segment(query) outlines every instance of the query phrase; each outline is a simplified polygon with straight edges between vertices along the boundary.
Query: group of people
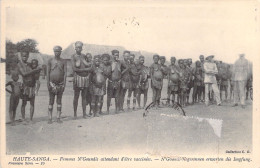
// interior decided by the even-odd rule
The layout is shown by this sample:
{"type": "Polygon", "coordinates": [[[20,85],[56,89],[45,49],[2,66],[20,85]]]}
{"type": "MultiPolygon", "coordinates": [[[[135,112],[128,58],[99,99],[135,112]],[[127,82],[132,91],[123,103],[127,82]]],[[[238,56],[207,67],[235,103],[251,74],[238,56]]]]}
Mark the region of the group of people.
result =
{"type": "MultiPolygon", "coordinates": [[[[176,57],[171,57],[169,66],[165,65],[166,60],[165,56],[153,55],[153,64],[149,67],[144,65],[145,59],[142,55],[136,58],[134,54],[129,51],[123,51],[123,60],[119,60],[119,50],[112,50],[110,54],[95,55],[92,59],[91,53],[83,54],[82,51],[83,43],[78,40],[75,44],[75,54],[72,55],[71,61],[74,74],[73,79],[74,98],[73,100],[74,118],[77,118],[78,99],[81,93],[83,118],[105,114],[102,111],[104,96],[107,95],[107,114],[109,114],[111,103],[111,99],[115,98],[115,112],[118,113],[124,111],[124,101],[127,96],[127,109],[130,110],[131,98],[133,94],[132,109],[145,108],[147,101],[147,97],[149,86],[148,78],[151,78],[152,100],[154,108],[159,108],[161,103],[161,94],[163,86],[163,79],[167,79],[167,105],[174,103],[178,103],[183,107],[190,104],[189,99],[190,92],[193,87],[192,101],[191,104],[198,102],[204,102],[208,106],[211,101],[216,101],[217,105],[221,106],[221,91],[225,91],[226,100],[229,87],[234,94],[234,102],[233,106],[237,106],[239,98],[243,109],[245,106],[245,89],[248,81],[253,81],[249,74],[249,62],[244,58],[244,54],[240,54],[240,57],[233,66],[233,71],[231,71],[230,65],[222,63],[221,61],[214,61],[214,56],[212,55],[205,58],[202,54],[195,63],[195,67],[192,67],[192,59],[180,59],[176,62],[176,57]],[[90,109],[87,115],[86,108],[89,104],[90,109]],[[141,106],[141,95],[145,95],[141,106]]],[[[30,101],[30,120],[33,120],[35,95],[38,91],[40,86],[39,75],[41,70],[36,59],[29,63],[27,61],[29,56],[29,52],[21,52],[21,60],[18,64],[17,71],[12,73],[12,77],[13,81],[8,82],[6,86],[11,85],[12,89],[11,93],[9,111],[11,121],[14,125],[16,109],[20,98],[22,99],[22,105],[21,109],[22,117],[25,121],[25,107],[28,101],[30,101]],[[19,74],[22,76],[23,83],[18,82],[19,74]]],[[[48,60],[47,67],[47,85],[49,93],[48,120],[48,124],[52,123],[53,106],[56,98],[57,108],[57,122],[62,123],[61,119],[62,105],[62,96],[66,86],[67,70],[66,61],[60,57],[62,52],[62,47],[54,46],[54,57],[48,60]]]]}

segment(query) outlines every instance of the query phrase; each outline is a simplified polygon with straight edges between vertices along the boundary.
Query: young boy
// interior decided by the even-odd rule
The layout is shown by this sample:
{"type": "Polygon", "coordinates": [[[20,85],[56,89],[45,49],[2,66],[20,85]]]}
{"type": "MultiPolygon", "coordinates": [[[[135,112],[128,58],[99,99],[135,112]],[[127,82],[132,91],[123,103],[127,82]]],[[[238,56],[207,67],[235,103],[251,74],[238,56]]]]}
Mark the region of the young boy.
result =
{"type": "Polygon", "coordinates": [[[61,115],[62,101],[62,97],[66,84],[67,70],[66,61],[61,58],[60,57],[62,50],[63,49],[59,46],[55,46],[53,49],[55,57],[48,60],[47,69],[47,85],[49,93],[49,100],[48,115],[49,117],[48,124],[52,124],[52,118],[53,106],[55,98],[56,95],[57,97],[57,121],[58,123],[62,123],[61,118],[60,120],[61,115]]]}
{"type": "Polygon", "coordinates": [[[100,113],[100,109],[102,101],[102,95],[103,97],[105,93],[104,91],[105,83],[104,68],[99,64],[101,64],[100,55],[95,55],[94,58],[93,63],[93,67],[90,90],[92,96],[91,101],[92,99],[91,103],[92,109],[94,114],[93,115],[94,117],[98,117],[100,113]]]}
{"type": "Polygon", "coordinates": [[[167,105],[170,105],[170,98],[172,94],[172,103],[176,102],[175,101],[175,96],[176,94],[178,98],[179,97],[178,93],[179,89],[179,71],[176,65],[175,66],[176,59],[175,57],[171,57],[171,65],[169,65],[168,78],[168,86],[167,95],[168,93],[167,100],[167,105]]]}
{"type": "Polygon", "coordinates": [[[17,72],[13,72],[12,75],[12,80],[14,81],[9,81],[6,85],[6,87],[10,85],[12,90],[13,91],[11,91],[7,89],[5,90],[11,94],[10,98],[9,107],[9,115],[12,127],[14,124],[15,126],[15,120],[16,110],[19,103],[19,101],[22,91],[22,83],[18,82],[19,77],[17,72]]]}
{"type": "MultiPolygon", "coordinates": [[[[35,95],[38,95],[39,87],[40,89],[40,84],[41,84],[39,79],[40,77],[40,72],[34,74],[34,79],[36,83],[35,90],[35,95]]],[[[38,60],[36,59],[32,59],[31,62],[31,66],[32,70],[39,68],[38,67],[38,60]]]]}
{"type": "Polygon", "coordinates": [[[153,96],[152,100],[154,104],[154,105],[157,109],[159,106],[160,98],[160,94],[162,87],[163,74],[162,69],[160,64],[158,63],[160,58],[157,54],[153,56],[154,63],[150,66],[151,82],[151,87],[153,91],[153,96]]]}

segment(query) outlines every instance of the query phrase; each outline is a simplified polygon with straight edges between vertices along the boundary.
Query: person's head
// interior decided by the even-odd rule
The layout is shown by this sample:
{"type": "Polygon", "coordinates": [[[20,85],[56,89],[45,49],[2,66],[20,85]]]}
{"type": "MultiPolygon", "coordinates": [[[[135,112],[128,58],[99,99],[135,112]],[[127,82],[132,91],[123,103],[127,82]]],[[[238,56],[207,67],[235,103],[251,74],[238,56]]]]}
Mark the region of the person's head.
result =
{"type": "Polygon", "coordinates": [[[182,68],[184,67],[184,60],[183,59],[179,59],[178,62],[179,67],[182,68]]]}
{"type": "Polygon", "coordinates": [[[222,64],[222,61],[219,61],[219,64],[222,64]]]}
{"type": "Polygon", "coordinates": [[[227,65],[227,69],[230,69],[230,65],[228,63],[227,65]]]}
{"type": "Polygon", "coordinates": [[[188,65],[191,66],[192,64],[192,59],[190,57],[188,60],[188,65]]]}
{"type": "Polygon", "coordinates": [[[190,64],[188,64],[188,59],[184,59],[183,65],[186,67],[190,64]]]}
{"type": "Polygon", "coordinates": [[[117,61],[119,60],[119,51],[117,50],[112,50],[112,55],[114,60],[117,61]]]}
{"type": "Polygon", "coordinates": [[[130,63],[134,63],[135,59],[135,55],[134,54],[130,54],[130,63]]]}
{"type": "Polygon", "coordinates": [[[36,69],[38,66],[38,60],[36,59],[32,59],[31,62],[31,67],[32,69],[36,69]]]}
{"type": "Polygon", "coordinates": [[[139,62],[142,66],[143,65],[145,60],[144,56],[140,55],[142,56],[139,56],[139,62]]]}
{"type": "Polygon", "coordinates": [[[95,55],[93,61],[94,61],[94,65],[97,66],[101,65],[100,64],[100,55],[95,55]]]}
{"type": "Polygon", "coordinates": [[[239,58],[242,59],[246,56],[244,55],[246,54],[242,53],[240,55],[239,53],[239,58]]]}
{"type": "Polygon", "coordinates": [[[202,63],[204,62],[204,55],[200,55],[199,58],[202,63]]]}
{"type": "Polygon", "coordinates": [[[160,62],[163,66],[164,65],[166,60],[165,56],[160,56],[160,62]]]}
{"type": "Polygon", "coordinates": [[[53,49],[55,57],[60,57],[62,51],[62,47],[59,46],[55,46],[53,49]]]}
{"type": "Polygon", "coordinates": [[[159,55],[155,54],[156,55],[153,55],[154,64],[155,62],[157,64],[159,60],[160,56],[159,58],[159,55]]]}
{"type": "Polygon", "coordinates": [[[19,80],[19,76],[17,72],[12,72],[12,73],[11,77],[13,81],[17,82],[19,80]]]}
{"type": "Polygon", "coordinates": [[[27,61],[29,57],[29,52],[23,51],[21,53],[21,58],[23,62],[27,62],[27,61]]]}
{"type": "Polygon", "coordinates": [[[103,54],[102,57],[103,62],[105,65],[109,65],[110,61],[110,55],[108,54],[103,54]]]}
{"type": "Polygon", "coordinates": [[[206,60],[210,62],[214,62],[213,57],[214,59],[214,55],[211,55],[207,57],[206,60]]]}
{"type": "Polygon", "coordinates": [[[196,61],[196,67],[201,67],[201,62],[200,61],[196,61]]]}
{"type": "Polygon", "coordinates": [[[175,65],[176,59],[175,57],[171,57],[171,65],[175,65]]]}
{"type": "Polygon", "coordinates": [[[88,62],[91,62],[92,61],[92,57],[91,53],[87,53],[86,56],[88,62]]]}
{"type": "Polygon", "coordinates": [[[130,52],[126,50],[123,52],[123,56],[125,61],[129,61],[130,52]]]}
{"type": "Polygon", "coordinates": [[[84,44],[80,41],[77,41],[75,44],[75,49],[77,54],[81,54],[82,49],[83,45],[84,44]]]}

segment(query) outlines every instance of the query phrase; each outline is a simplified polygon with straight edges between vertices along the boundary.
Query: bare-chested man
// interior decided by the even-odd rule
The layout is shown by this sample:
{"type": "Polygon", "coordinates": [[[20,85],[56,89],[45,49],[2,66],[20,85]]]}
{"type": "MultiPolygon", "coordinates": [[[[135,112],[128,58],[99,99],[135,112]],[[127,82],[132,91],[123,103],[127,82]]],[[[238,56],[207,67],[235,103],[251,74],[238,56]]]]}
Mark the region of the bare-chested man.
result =
{"type": "Polygon", "coordinates": [[[119,60],[119,51],[117,50],[112,50],[112,56],[113,58],[111,64],[112,72],[110,76],[108,76],[108,80],[107,95],[107,111],[108,115],[112,97],[113,98],[115,98],[115,105],[116,111],[114,112],[118,113],[120,106],[120,100],[121,80],[121,63],[119,60]]]}
{"type": "Polygon", "coordinates": [[[153,96],[152,100],[155,107],[158,108],[159,106],[160,99],[160,95],[162,87],[163,74],[161,66],[162,65],[158,63],[160,58],[157,54],[153,56],[153,59],[154,63],[150,66],[151,82],[151,87],[153,91],[153,96]]]}
{"type": "Polygon", "coordinates": [[[172,104],[175,103],[176,103],[175,100],[175,95],[177,95],[177,101],[179,98],[179,70],[177,66],[175,65],[176,59],[175,57],[171,57],[171,65],[169,65],[168,76],[168,82],[167,97],[168,95],[167,100],[167,105],[170,105],[170,98],[172,94],[172,104]]]}
{"type": "Polygon", "coordinates": [[[82,51],[83,42],[77,41],[75,44],[75,49],[76,53],[72,55],[71,62],[72,60],[72,66],[74,73],[73,88],[74,86],[74,98],[73,102],[74,112],[74,116],[75,120],[77,117],[77,113],[78,101],[80,93],[81,93],[82,103],[83,114],[83,118],[85,118],[87,117],[86,110],[86,106],[87,104],[86,99],[86,95],[89,85],[90,82],[89,79],[90,72],[92,69],[91,65],[89,65],[85,58],[85,55],[81,53],[82,51]]]}
{"type": "Polygon", "coordinates": [[[122,112],[124,111],[124,107],[123,109],[124,103],[125,95],[127,91],[127,90],[131,88],[131,82],[129,72],[129,64],[130,64],[129,60],[130,52],[128,51],[124,51],[123,55],[124,59],[124,60],[121,61],[121,70],[122,74],[121,85],[120,97],[121,95],[120,102],[120,109],[118,109],[122,112]]]}
{"type": "Polygon", "coordinates": [[[60,120],[61,115],[62,103],[62,96],[66,85],[67,69],[66,65],[66,61],[61,58],[60,57],[62,50],[63,49],[59,46],[55,46],[53,49],[55,57],[48,60],[47,69],[47,85],[49,93],[49,101],[48,114],[49,118],[48,123],[50,124],[52,123],[52,119],[53,105],[55,100],[55,96],[58,96],[56,97],[57,107],[57,121],[58,123],[62,123],[61,118],[60,120]]]}
{"type": "MultiPolygon", "coordinates": [[[[165,56],[160,56],[160,62],[161,68],[163,75],[163,79],[168,75],[168,68],[165,64],[166,60],[165,56]]],[[[160,89],[159,94],[159,104],[160,106],[161,93],[162,89],[160,89]]],[[[162,84],[162,88],[163,86],[163,80],[161,81],[162,84]]]]}
{"type": "Polygon", "coordinates": [[[22,51],[21,54],[21,60],[18,64],[18,70],[23,79],[23,92],[21,96],[22,100],[21,112],[22,114],[22,119],[25,120],[25,108],[28,100],[29,102],[30,100],[30,121],[32,122],[34,112],[35,96],[35,86],[36,82],[34,76],[36,74],[40,72],[41,70],[41,68],[39,67],[33,70],[31,69],[30,65],[27,61],[29,57],[29,52],[26,52],[22,51]]]}
{"type": "Polygon", "coordinates": [[[137,98],[137,100],[139,108],[141,108],[140,104],[141,98],[141,94],[144,94],[143,108],[145,108],[147,102],[147,98],[149,85],[148,79],[150,76],[150,71],[149,67],[145,66],[144,63],[145,59],[144,56],[139,56],[139,64],[140,68],[138,66],[137,69],[140,69],[141,72],[141,75],[139,83],[137,98]]]}
{"type": "Polygon", "coordinates": [[[135,56],[134,54],[130,54],[130,65],[129,63],[130,72],[129,70],[130,74],[131,86],[128,90],[128,94],[127,103],[128,110],[130,110],[130,101],[132,93],[133,93],[133,110],[137,109],[136,108],[137,92],[138,92],[140,77],[140,69],[137,69],[137,64],[139,64],[139,61],[135,62],[135,56]]]}

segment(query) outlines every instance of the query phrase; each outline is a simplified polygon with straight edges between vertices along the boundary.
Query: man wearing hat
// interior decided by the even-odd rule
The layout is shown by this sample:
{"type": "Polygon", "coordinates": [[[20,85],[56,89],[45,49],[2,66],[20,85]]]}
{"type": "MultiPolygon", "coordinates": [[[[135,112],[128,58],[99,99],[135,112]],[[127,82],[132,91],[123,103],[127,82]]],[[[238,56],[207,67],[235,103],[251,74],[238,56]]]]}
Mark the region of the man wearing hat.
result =
{"type": "Polygon", "coordinates": [[[233,106],[238,106],[238,98],[239,96],[240,100],[242,108],[245,108],[245,91],[246,83],[249,77],[249,64],[247,59],[244,58],[245,54],[239,54],[239,58],[235,63],[233,69],[233,74],[232,74],[234,82],[234,102],[233,106]]]}
{"type": "Polygon", "coordinates": [[[73,86],[74,90],[74,98],[73,102],[74,112],[74,116],[75,120],[77,117],[77,113],[78,101],[80,93],[81,91],[82,104],[83,114],[83,118],[85,118],[87,117],[86,110],[86,105],[88,104],[86,100],[86,95],[88,91],[89,87],[90,81],[89,82],[90,73],[92,70],[92,66],[86,61],[85,56],[85,55],[81,53],[83,44],[81,41],[77,41],[75,44],[75,49],[76,53],[72,55],[71,59],[72,63],[72,68],[74,72],[73,86]]]}
{"type": "Polygon", "coordinates": [[[53,106],[55,98],[55,96],[57,96],[56,100],[57,104],[57,121],[58,123],[62,123],[62,121],[60,120],[62,105],[62,97],[66,84],[67,70],[66,61],[61,58],[60,57],[62,50],[63,49],[59,46],[55,46],[53,49],[55,57],[48,60],[47,67],[47,85],[49,93],[49,101],[48,114],[49,118],[48,123],[51,124],[52,122],[52,118],[53,106]]]}
{"type": "Polygon", "coordinates": [[[218,88],[216,78],[216,74],[218,74],[218,70],[216,65],[213,61],[214,55],[209,55],[211,56],[206,57],[206,62],[204,63],[205,79],[204,77],[205,89],[205,103],[207,107],[209,104],[209,94],[208,94],[211,89],[213,89],[215,98],[217,102],[217,105],[220,106],[221,104],[219,89],[218,88]]]}
{"type": "Polygon", "coordinates": [[[34,75],[40,72],[42,68],[38,67],[36,69],[32,69],[29,63],[27,62],[29,57],[29,51],[21,51],[21,60],[18,64],[18,70],[23,80],[23,91],[21,96],[22,102],[21,111],[22,115],[22,119],[25,120],[25,110],[27,102],[28,101],[30,101],[30,121],[32,122],[34,112],[35,96],[35,89],[36,81],[34,77],[34,75]]]}

